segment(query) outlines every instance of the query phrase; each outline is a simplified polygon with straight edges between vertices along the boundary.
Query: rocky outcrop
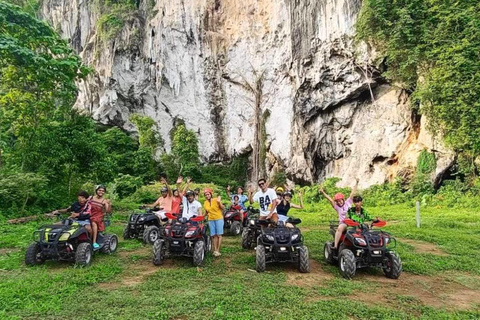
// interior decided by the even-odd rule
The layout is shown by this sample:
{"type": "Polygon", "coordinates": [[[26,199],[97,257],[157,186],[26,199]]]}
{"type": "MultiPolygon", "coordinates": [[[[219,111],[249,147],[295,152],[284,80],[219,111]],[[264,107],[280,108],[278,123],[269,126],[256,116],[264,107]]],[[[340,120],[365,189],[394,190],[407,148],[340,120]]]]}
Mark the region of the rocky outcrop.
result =
{"type": "MultiPolygon", "coordinates": [[[[123,27],[113,38],[103,39],[97,27],[99,20],[108,8],[102,11],[101,0],[43,0],[40,13],[65,37],[88,64],[95,68],[95,73],[81,85],[76,107],[87,111],[98,121],[119,125],[129,130],[135,130],[128,119],[130,113],[142,113],[154,118],[166,143],[165,148],[169,149],[169,132],[179,118],[198,133],[203,161],[221,161],[246,152],[260,152],[259,143],[266,149],[265,164],[268,173],[274,168],[283,168],[291,180],[307,182],[317,181],[332,176],[340,176],[343,184],[350,184],[358,175],[365,186],[393,179],[402,169],[414,167],[420,150],[427,149],[437,152],[438,173],[450,165],[454,158],[446,149],[437,147],[417,116],[412,116],[407,94],[382,79],[367,49],[353,42],[354,26],[361,4],[361,0],[324,0],[320,1],[268,0],[223,1],[217,0],[137,0],[137,8],[125,13],[123,27]],[[266,136],[259,135],[259,128],[264,128],[266,136]]],[[[264,159],[254,155],[253,159],[264,159]]]]}

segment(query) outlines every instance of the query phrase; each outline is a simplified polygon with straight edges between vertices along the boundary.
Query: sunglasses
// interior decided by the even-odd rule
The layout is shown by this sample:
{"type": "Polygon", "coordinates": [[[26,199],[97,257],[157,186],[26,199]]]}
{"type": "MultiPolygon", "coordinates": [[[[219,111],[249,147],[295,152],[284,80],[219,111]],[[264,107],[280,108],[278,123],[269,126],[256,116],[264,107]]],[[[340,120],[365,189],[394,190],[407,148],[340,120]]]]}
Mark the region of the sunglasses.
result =
{"type": "Polygon", "coordinates": [[[262,183],[257,184],[260,186],[260,187],[266,184],[262,182],[262,183]]]}

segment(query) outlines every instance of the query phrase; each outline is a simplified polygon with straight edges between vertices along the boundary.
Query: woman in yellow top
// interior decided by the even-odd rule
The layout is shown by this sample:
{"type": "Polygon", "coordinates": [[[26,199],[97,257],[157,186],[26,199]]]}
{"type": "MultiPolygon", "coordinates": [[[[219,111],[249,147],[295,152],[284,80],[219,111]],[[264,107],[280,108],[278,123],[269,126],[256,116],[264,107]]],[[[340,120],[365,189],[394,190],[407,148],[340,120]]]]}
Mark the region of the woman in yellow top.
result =
{"type": "Polygon", "coordinates": [[[215,199],[213,199],[213,193],[212,189],[205,189],[204,194],[206,199],[204,205],[205,215],[208,216],[209,226],[210,230],[210,234],[212,238],[213,248],[214,252],[213,253],[214,256],[220,256],[220,248],[222,239],[224,224],[224,218],[222,213],[225,208],[221,201],[221,197],[219,196],[215,199]]]}

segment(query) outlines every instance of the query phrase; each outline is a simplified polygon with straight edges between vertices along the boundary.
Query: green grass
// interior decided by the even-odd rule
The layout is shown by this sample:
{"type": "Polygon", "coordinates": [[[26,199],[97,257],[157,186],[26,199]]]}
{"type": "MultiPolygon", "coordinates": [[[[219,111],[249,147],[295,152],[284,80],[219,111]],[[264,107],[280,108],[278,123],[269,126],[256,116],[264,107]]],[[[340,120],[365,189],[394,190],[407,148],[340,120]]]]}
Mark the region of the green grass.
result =
{"type": "MultiPolygon", "coordinates": [[[[255,264],[254,251],[241,250],[239,238],[225,237],[221,258],[207,257],[204,267],[194,268],[189,259],[168,260],[164,266],[154,267],[151,261],[151,249],[134,240],[121,241],[117,253],[109,256],[96,255],[90,268],[75,268],[72,264],[49,262],[39,267],[27,268],[23,262],[25,250],[31,240],[31,232],[44,222],[33,222],[22,225],[0,225],[0,319],[144,319],[255,319],[345,319],[478,319],[480,306],[473,304],[467,310],[446,304],[445,308],[427,304],[416,292],[401,286],[397,288],[395,281],[387,281],[380,270],[361,270],[352,282],[342,279],[336,267],[327,265],[323,259],[323,242],[330,239],[328,232],[328,220],[335,220],[335,211],[326,205],[309,205],[305,211],[293,211],[292,215],[302,218],[305,239],[313,261],[311,274],[301,275],[290,265],[267,265],[267,273],[259,274],[253,271],[255,264]],[[381,302],[377,297],[368,298],[377,291],[386,293],[381,302]]],[[[399,205],[386,208],[369,208],[372,213],[393,222],[385,228],[398,238],[421,240],[432,243],[448,254],[442,256],[414,251],[415,245],[399,242],[397,250],[402,259],[405,271],[398,283],[409,277],[422,277],[426,287],[434,285],[436,279],[450,279],[452,285],[476,292],[480,279],[480,238],[480,219],[466,209],[422,208],[422,228],[416,228],[414,208],[399,205]]],[[[126,212],[115,215],[109,231],[121,235],[126,212]]]]}

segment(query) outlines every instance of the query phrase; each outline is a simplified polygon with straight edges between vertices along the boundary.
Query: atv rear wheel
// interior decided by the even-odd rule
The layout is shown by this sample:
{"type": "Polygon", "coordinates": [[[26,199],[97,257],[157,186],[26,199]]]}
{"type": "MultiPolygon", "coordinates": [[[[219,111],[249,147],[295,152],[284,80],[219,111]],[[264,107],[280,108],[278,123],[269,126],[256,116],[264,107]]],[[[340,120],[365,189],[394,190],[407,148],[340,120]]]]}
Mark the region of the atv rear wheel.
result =
{"type": "Polygon", "coordinates": [[[333,265],[335,262],[334,258],[333,257],[332,249],[331,244],[330,242],[326,242],[324,246],[324,255],[326,262],[333,265]]]}
{"type": "Polygon", "coordinates": [[[123,233],[123,239],[125,240],[130,239],[132,238],[130,234],[129,227],[129,225],[127,225],[124,230],[123,233]]]}
{"type": "Polygon", "coordinates": [[[396,279],[398,279],[402,271],[402,263],[400,258],[393,252],[389,251],[385,255],[387,259],[385,266],[383,268],[384,273],[387,278],[396,279]]]}
{"type": "Polygon", "coordinates": [[[80,243],[77,247],[77,250],[75,256],[75,264],[79,266],[86,266],[90,265],[92,256],[92,248],[89,242],[82,242],[84,243],[80,243]]]}
{"type": "Polygon", "coordinates": [[[160,235],[159,228],[155,226],[148,226],[144,231],[143,235],[143,239],[144,243],[152,244],[159,239],[160,235]]]}
{"type": "Polygon", "coordinates": [[[153,264],[157,266],[163,264],[163,262],[165,258],[165,244],[163,240],[162,239],[158,239],[153,245],[153,264]]]}
{"type": "Polygon", "coordinates": [[[310,272],[309,259],[309,255],[308,248],[305,246],[301,246],[299,249],[299,255],[298,268],[299,272],[304,273],[308,273],[310,272]]]}
{"type": "Polygon", "coordinates": [[[266,270],[266,266],[265,247],[262,245],[257,245],[256,250],[256,271],[259,272],[263,272],[266,270]]]}
{"type": "Polygon", "coordinates": [[[195,243],[194,249],[193,262],[194,266],[201,266],[204,260],[205,254],[205,245],[204,241],[200,240],[195,243]]]}
{"type": "Polygon", "coordinates": [[[104,246],[99,250],[103,253],[108,254],[114,253],[116,251],[118,244],[118,238],[116,235],[106,234],[104,236],[104,246]]]}
{"type": "Polygon", "coordinates": [[[244,229],[242,233],[242,248],[245,249],[250,249],[251,245],[251,241],[249,241],[249,232],[248,228],[244,228],[244,229]]]}
{"type": "Polygon", "coordinates": [[[343,277],[347,279],[352,279],[355,274],[356,270],[356,264],[355,257],[352,251],[348,249],[343,249],[340,254],[339,257],[339,261],[340,271],[343,277]]]}
{"type": "Polygon", "coordinates": [[[36,242],[31,244],[30,245],[27,249],[25,256],[25,264],[29,266],[38,265],[42,264],[46,261],[41,257],[41,249],[40,245],[36,242]]]}
{"type": "Polygon", "coordinates": [[[240,234],[242,230],[241,225],[239,221],[233,221],[230,228],[230,233],[232,236],[236,236],[240,234]]]}

